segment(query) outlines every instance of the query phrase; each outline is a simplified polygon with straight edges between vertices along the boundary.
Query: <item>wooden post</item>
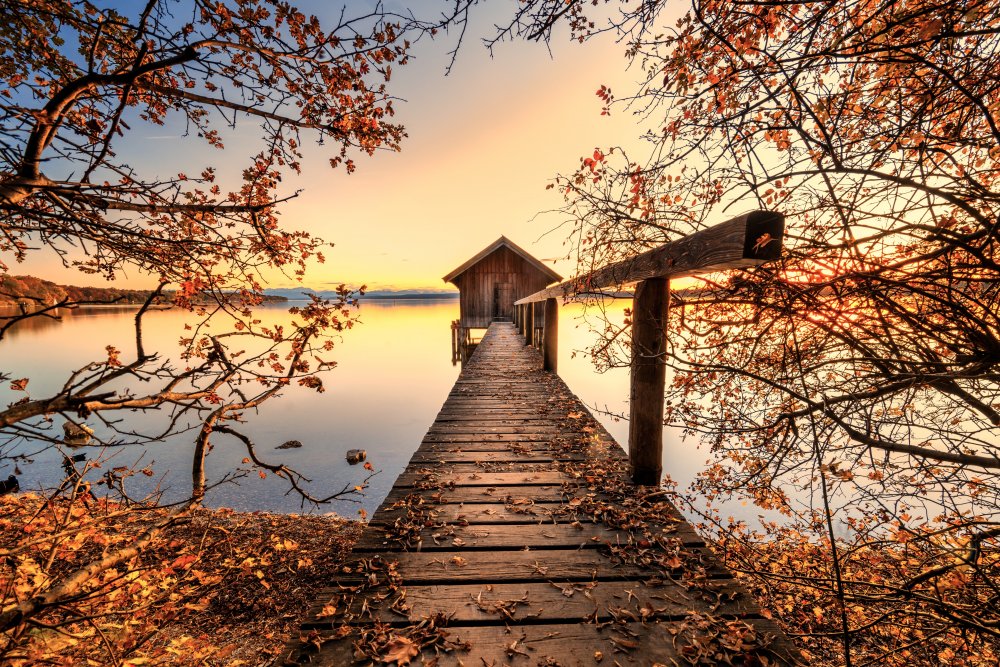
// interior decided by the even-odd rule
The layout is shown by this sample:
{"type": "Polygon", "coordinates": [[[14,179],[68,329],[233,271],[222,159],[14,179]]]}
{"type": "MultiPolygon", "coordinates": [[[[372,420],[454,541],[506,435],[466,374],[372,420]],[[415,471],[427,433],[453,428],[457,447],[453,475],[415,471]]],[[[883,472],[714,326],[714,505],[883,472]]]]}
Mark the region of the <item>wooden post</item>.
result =
{"type": "Polygon", "coordinates": [[[535,303],[526,304],[526,328],[525,339],[526,345],[533,346],[535,341],[535,303]]]}
{"type": "Polygon", "coordinates": [[[518,321],[517,330],[520,335],[524,336],[525,305],[522,305],[517,306],[518,312],[518,321]]]}
{"type": "Polygon", "coordinates": [[[556,298],[547,298],[544,303],[544,322],[542,350],[543,358],[543,369],[547,371],[557,372],[558,325],[558,304],[556,298]]]}
{"type": "Polygon", "coordinates": [[[635,484],[659,486],[662,472],[662,448],[664,397],[666,366],[666,330],[669,305],[669,279],[660,277],[641,281],[636,285],[632,311],[632,325],[630,397],[629,454],[632,480],[635,484]]]}
{"type": "Polygon", "coordinates": [[[519,307],[515,305],[513,308],[513,324],[517,330],[519,319],[519,307]]]}

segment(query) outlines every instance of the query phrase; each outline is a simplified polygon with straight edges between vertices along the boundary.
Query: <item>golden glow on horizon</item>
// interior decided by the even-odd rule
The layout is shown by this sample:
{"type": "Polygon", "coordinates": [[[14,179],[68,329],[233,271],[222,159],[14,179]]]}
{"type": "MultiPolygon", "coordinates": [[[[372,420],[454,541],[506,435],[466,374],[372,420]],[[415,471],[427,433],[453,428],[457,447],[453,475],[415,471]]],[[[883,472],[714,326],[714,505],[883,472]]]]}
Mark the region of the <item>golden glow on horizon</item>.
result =
{"type": "MultiPolygon", "coordinates": [[[[288,175],[284,184],[287,194],[302,189],[302,195],[282,206],[282,219],[289,228],[303,229],[335,245],[325,253],[327,262],[311,266],[302,284],[277,271],[262,276],[273,287],[306,286],[324,290],[342,283],[374,289],[451,289],[440,277],[503,234],[537,257],[566,277],[575,273],[567,254],[559,214],[538,214],[561,206],[561,195],[544,187],[556,173],[576,169],[580,156],[591,154],[595,147],[635,143],[641,130],[625,109],[603,117],[595,91],[603,84],[627,91],[637,76],[627,72],[621,46],[609,35],[580,46],[562,36],[553,42],[551,59],[544,45],[525,43],[501,45],[494,57],[470,39],[461,52],[450,77],[443,76],[448,60],[446,40],[421,43],[412,62],[394,72],[392,87],[405,102],[397,103],[395,119],[408,129],[401,153],[382,153],[358,159],[358,171],[351,175],[327,167],[327,155],[307,142],[302,176],[288,175]]],[[[136,155],[136,167],[154,171],[188,170],[214,163],[222,176],[239,173],[252,149],[241,148],[241,134],[233,134],[224,153],[199,148],[196,140],[169,141],[162,128],[142,128],[153,154],[136,155]]],[[[57,257],[50,252],[20,265],[10,262],[12,274],[33,274],[62,284],[103,285],[103,279],[63,268],[57,257]]],[[[141,288],[153,286],[151,277],[126,275],[116,285],[141,288]]],[[[483,13],[476,29],[485,34],[495,18],[483,13]]],[[[244,124],[236,129],[256,141],[256,128],[244,124]]]]}

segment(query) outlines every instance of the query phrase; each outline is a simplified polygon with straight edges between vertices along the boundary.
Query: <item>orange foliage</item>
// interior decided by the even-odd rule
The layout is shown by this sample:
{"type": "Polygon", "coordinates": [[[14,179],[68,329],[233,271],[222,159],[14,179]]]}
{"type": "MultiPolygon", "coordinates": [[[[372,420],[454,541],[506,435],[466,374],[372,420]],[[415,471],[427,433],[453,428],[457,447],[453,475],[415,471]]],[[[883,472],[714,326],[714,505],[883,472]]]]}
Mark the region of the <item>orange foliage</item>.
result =
{"type": "MultiPolygon", "coordinates": [[[[336,518],[234,513],[230,510],[198,510],[172,526],[144,551],[120,566],[101,572],[62,605],[50,608],[20,629],[0,635],[0,663],[14,667],[37,665],[117,664],[127,667],[149,664],[196,665],[257,665],[263,656],[276,656],[295,629],[295,620],[311,602],[310,586],[318,586],[358,536],[359,526],[336,518]]],[[[36,494],[0,497],[0,608],[45,592],[52,583],[107,552],[126,547],[151,524],[166,518],[168,510],[127,506],[86,498],[49,500],[36,494]]]]}

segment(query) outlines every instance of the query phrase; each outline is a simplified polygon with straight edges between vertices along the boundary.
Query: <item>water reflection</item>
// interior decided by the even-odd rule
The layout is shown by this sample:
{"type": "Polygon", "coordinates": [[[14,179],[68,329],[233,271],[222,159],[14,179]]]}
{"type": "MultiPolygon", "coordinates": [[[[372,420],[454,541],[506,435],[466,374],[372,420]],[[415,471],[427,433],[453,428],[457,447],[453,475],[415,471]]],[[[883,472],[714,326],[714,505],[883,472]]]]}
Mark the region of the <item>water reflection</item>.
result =
{"type": "MultiPolygon", "coordinates": [[[[338,502],[333,509],[351,516],[360,507],[373,512],[409,459],[451,387],[459,371],[450,365],[447,329],[457,310],[457,301],[369,301],[360,308],[361,325],[343,335],[332,354],[338,367],[324,378],[327,389],[322,395],[301,387],[289,387],[280,398],[263,405],[257,414],[249,414],[240,429],[252,436],[263,459],[285,462],[314,481],[312,486],[319,495],[358,483],[365,475],[360,466],[349,466],[343,458],[348,449],[365,448],[373,465],[380,470],[360,505],[338,502]],[[302,441],[303,448],[275,451],[277,446],[291,439],[302,441]]],[[[11,378],[29,377],[29,395],[39,398],[57,393],[71,371],[106,356],[106,345],[129,350],[135,308],[77,310],[61,321],[52,320],[27,326],[0,344],[0,368],[11,378]]],[[[153,477],[140,475],[127,480],[134,494],[161,489],[167,500],[181,497],[190,487],[190,460],[195,434],[190,431],[143,448],[117,447],[107,449],[101,472],[119,466],[151,467],[153,477]]],[[[287,487],[272,476],[261,480],[255,473],[234,484],[226,484],[209,491],[207,505],[295,512],[301,504],[285,492],[287,487]]],[[[22,489],[47,488],[60,483],[62,454],[54,450],[36,454],[38,442],[17,444],[33,461],[20,461],[22,489]]],[[[188,315],[174,310],[153,312],[148,315],[146,348],[168,354],[176,349],[188,315]]],[[[210,482],[241,468],[245,454],[238,442],[217,437],[206,463],[210,482]]],[[[155,414],[134,412],[123,415],[143,430],[155,431],[155,414]]],[[[286,305],[263,308],[265,319],[277,321],[287,318],[286,305]]],[[[8,403],[24,395],[0,386],[0,399],[8,403]]],[[[51,434],[61,435],[62,418],[47,425],[51,434]]],[[[0,464],[0,477],[6,477],[15,463],[0,464]]],[[[90,423],[102,434],[101,424],[90,423]]]]}
{"type": "MultiPolygon", "coordinates": [[[[322,509],[353,517],[361,507],[370,513],[380,504],[438,413],[461,368],[452,364],[451,322],[458,316],[457,300],[364,301],[360,310],[361,325],[346,333],[331,355],[338,365],[323,381],[328,390],[321,395],[298,386],[288,388],[283,396],[264,404],[256,414],[248,414],[239,429],[253,438],[262,459],[288,464],[313,480],[312,487],[321,496],[364,479],[362,466],[349,466],[344,459],[347,449],[365,449],[373,466],[380,471],[359,504],[340,502],[322,509]],[[303,442],[302,448],[276,450],[289,439],[303,442]]],[[[81,308],[64,314],[63,320],[39,320],[19,325],[0,345],[0,369],[12,378],[30,377],[29,390],[34,399],[57,393],[71,370],[106,356],[105,347],[110,344],[127,351],[132,346],[134,307],[81,308]]],[[[628,425],[612,415],[628,413],[628,370],[620,367],[598,375],[584,355],[574,353],[587,347],[591,339],[579,305],[560,307],[558,371],[571,389],[587,404],[619,443],[627,443],[628,425]]],[[[133,477],[124,482],[133,493],[161,490],[166,499],[180,498],[189,490],[194,431],[145,446],[108,448],[97,478],[118,466],[149,467],[155,475],[133,477]]],[[[279,478],[262,479],[254,472],[234,484],[224,484],[209,491],[206,505],[275,511],[299,511],[300,504],[279,478]]],[[[693,479],[709,454],[698,453],[696,441],[683,441],[677,431],[665,431],[663,470],[684,487],[693,479]]],[[[62,480],[62,454],[54,450],[35,455],[38,443],[20,443],[21,451],[32,455],[33,462],[20,461],[22,489],[53,487],[62,480]]],[[[165,353],[175,351],[187,314],[171,310],[149,313],[147,346],[165,353]]],[[[245,452],[235,440],[218,437],[206,463],[209,480],[219,480],[241,468],[245,452]]],[[[156,415],[131,413],[124,416],[143,428],[152,429],[156,415]]],[[[287,304],[262,308],[266,319],[287,319],[287,304]]],[[[0,385],[0,401],[10,402],[24,395],[0,385]]],[[[15,464],[0,462],[0,479],[6,478],[15,464]]],[[[61,418],[49,425],[51,433],[62,436],[61,418]]],[[[93,454],[92,447],[70,451],[93,454]]]]}
{"type": "MultiPolygon", "coordinates": [[[[45,330],[61,326],[66,319],[86,317],[96,317],[104,315],[128,313],[131,318],[134,314],[137,307],[124,305],[120,306],[109,305],[107,306],[82,306],[75,308],[60,308],[54,309],[42,315],[30,317],[17,321],[4,334],[4,341],[11,340],[45,330]]],[[[0,306],[0,325],[22,314],[21,310],[14,306],[0,306]]]]}

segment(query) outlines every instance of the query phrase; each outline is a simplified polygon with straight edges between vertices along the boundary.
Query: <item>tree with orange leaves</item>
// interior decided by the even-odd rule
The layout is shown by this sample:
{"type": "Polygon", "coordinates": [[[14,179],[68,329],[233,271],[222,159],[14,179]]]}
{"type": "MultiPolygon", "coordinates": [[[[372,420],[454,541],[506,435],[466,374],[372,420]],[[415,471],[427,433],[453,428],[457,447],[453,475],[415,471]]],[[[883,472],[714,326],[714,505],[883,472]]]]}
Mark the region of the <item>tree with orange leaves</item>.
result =
{"type": "MultiPolygon", "coordinates": [[[[753,530],[709,515],[734,565],[755,576],[758,590],[780,598],[791,630],[815,634],[813,648],[836,664],[995,664],[1000,636],[998,541],[1000,537],[1000,185],[1000,4],[992,0],[858,0],[844,1],[696,0],[678,20],[667,2],[603,3],[538,1],[523,3],[504,35],[545,38],[563,21],[579,41],[604,31],[616,31],[644,82],[625,95],[602,86],[597,92],[605,112],[635,111],[644,120],[649,151],[599,150],[554,184],[565,197],[582,273],[751,208],[773,208],[787,215],[787,248],[783,261],[678,291],[670,321],[668,421],[709,442],[716,459],[693,490],[711,500],[741,488],[763,506],[784,511],[794,532],[753,530]],[[808,600],[822,613],[796,616],[808,600]]],[[[599,326],[598,363],[627,364],[628,328],[615,316],[599,326]]]]}
{"type": "MultiPolygon", "coordinates": [[[[88,604],[125,580],[140,554],[201,503],[208,486],[203,462],[215,439],[228,437],[247,450],[246,464],[284,478],[306,500],[320,502],[355,492],[355,484],[327,495],[310,492],[300,473],[260,458],[251,439],[235,427],[244,414],[295,383],[322,392],[321,370],[329,365],[315,356],[333,348],[333,336],[353,324],[352,295],[346,288],[331,302],[318,299],[293,310],[293,326],[269,326],[255,315],[268,271],[301,277],[308,260],[322,260],[322,241],[280,223],[278,210],[291,196],[280,189],[282,176],[300,170],[304,143],[314,141],[329,151],[330,166],[354,171],[356,156],[398,149],[404,130],[392,121],[393,105],[387,86],[394,66],[406,64],[410,38],[435,27],[389,13],[379,4],[323,22],[280,0],[146,0],[141,3],[99,3],[88,0],[0,0],[0,252],[8,264],[38,253],[56,253],[64,265],[113,280],[135,270],[160,280],[135,317],[134,348],[124,351],[108,346],[107,356],[71,373],[58,394],[37,397],[29,378],[2,377],[24,398],[0,410],[0,455],[10,454],[11,442],[60,443],[48,425],[55,414],[80,428],[87,417],[99,420],[115,444],[156,442],[175,432],[193,428],[192,492],[172,513],[136,522],[126,506],[92,505],[84,470],[73,470],[51,502],[68,504],[46,533],[0,545],[0,656],[14,659],[39,630],[94,620],[88,604]],[[257,148],[247,149],[241,175],[235,178],[209,165],[170,175],[151,172],[138,138],[140,128],[181,127],[184,141],[226,151],[226,136],[245,120],[259,127],[257,148]],[[146,313],[157,304],[190,310],[193,318],[178,361],[150,348],[142,333],[146,313]],[[141,528],[95,552],[88,541],[106,523],[86,520],[91,509],[141,528]],[[114,415],[154,409],[167,412],[167,432],[142,435],[114,415]]],[[[55,304],[38,303],[0,321],[0,336],[32,317],[52,317],[56,307],[71,308],[80,303],[68,298],[55,304]]],[[[95,445],[107,444],[97,432],[95,445]]],[[[108,493],[117,488],[108,476],[108,493]]]]}

